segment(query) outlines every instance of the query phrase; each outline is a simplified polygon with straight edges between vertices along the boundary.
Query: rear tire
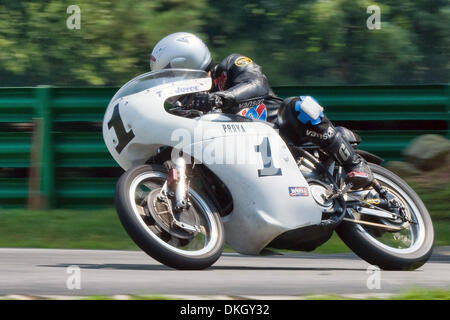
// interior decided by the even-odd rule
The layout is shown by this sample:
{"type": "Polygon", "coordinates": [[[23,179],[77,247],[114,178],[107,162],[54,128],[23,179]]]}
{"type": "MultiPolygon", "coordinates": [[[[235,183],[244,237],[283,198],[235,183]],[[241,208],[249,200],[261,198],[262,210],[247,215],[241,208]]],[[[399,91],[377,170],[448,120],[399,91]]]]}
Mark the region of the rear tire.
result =
{"type": "Polygon", "coordinates": [[[214,243],[208,243],[205,253],[201,250],[192,252],[187,251],[176,248],[172,248],[156,235],[151,230],[142,217],[142,212],[138,212],[136,204],[132,205],[130,193],[135,181],[144,175],[165,181],[167,175],[167,171],[163,166],[155,165],[143,165],[130,169],[124,173],[119,180],[116,187],[115,198],[116,209],[121,222],[126,231],[133,240],[142,250],[155,259],[160,262],[175,269],[188,270],[195,270],[208,268],[220,258],[224,245],[224,229],[219,215],[216,208],[205,195],[191,187],[192,202],[199,203],[198,207],[204,209],[206,213],[205,217],[214,233],[209,240],[214,243]]]}
{"type": "Polygon", "coordinates": [[[432,253],[434,238],[434,232],[431,218],[425,206],[422,201],[413,189],[402,179],[388,170],[378,165],[370,163],[370,166],[375,177],[381,182],[381,180],[389,184],[400,193],[403,192],[412,202],[413,206],[417,209],[414,215],[420,215],[421,223],[419,227],[423,229],[417,239],[420,240],[418,247],[413,250],[400,250],[396,248],[390,248],[377,243],[371,235],[360,225],[350,222],[344,221],[338,226],[336,230],[339,236],[343,241],[353,252],[366,261],[383,269],[388,270],[413,270],[418,268],[427,262],[432,253]]]}

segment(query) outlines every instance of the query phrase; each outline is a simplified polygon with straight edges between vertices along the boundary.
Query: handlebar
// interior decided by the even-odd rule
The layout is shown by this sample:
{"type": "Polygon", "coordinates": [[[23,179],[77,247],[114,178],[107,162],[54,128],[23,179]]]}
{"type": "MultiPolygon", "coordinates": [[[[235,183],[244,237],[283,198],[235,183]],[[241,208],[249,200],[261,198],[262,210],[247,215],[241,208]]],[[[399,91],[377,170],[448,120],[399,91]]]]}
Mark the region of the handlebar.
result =
{"type": "MultiPolygon", "coordinates": [[[[174,103],[173,104],[174,108],[173,106],[169,111],[171,113],[189,117],[190,116],[201,116],[209,112],[205,112],[201,110],[195,109],[190,108],[189,106],[192,100],[193,96],[192,94],[188,99],[182,102],[179,100],[174,103]]],[[[210,112],[216,112],[214,111],[221,110],[221,105],[219,106],[213,106],[210,112]]]]}
{"type": "Polygon", "coordinates": [[[176,114],[182,116],[188,117],[193,116],[202,116],[204,113],[202,111],[194,109],[187,109],[187,106],[182,104],[182,103],[178,101],[173,105],[176,105],[176,107],[174,107],[168,110],[169,113],[176,114]]]}

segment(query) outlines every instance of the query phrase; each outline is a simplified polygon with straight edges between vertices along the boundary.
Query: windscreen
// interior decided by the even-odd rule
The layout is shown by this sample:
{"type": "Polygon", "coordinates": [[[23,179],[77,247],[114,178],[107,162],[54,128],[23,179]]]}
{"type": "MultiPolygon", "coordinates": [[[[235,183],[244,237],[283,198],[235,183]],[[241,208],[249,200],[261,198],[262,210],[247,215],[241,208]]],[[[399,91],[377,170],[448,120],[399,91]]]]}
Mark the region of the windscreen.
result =
{"type": "Polygon", "coordinates": [[[111,101],[114,101],[119,98],[140,92],[147,89],[164,84],[183,80],[203,78],[207,77],[207,73],[201,70],[179,69],[164,69],[162,70],[156,71],[143,74],[131,80],[119,89],[119,90],[114,96],[111,101]]]}

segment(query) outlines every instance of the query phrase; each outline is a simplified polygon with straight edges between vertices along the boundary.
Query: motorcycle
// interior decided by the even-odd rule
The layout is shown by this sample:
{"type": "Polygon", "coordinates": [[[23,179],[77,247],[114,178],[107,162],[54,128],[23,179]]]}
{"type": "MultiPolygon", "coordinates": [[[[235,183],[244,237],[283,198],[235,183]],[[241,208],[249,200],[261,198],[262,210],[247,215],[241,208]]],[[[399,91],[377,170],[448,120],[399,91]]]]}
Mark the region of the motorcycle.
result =
{"type": "Polygon", "coordinates": [[[418,195],[399,177],[381,166],[382,159],[357,147],[361,140],[358,135],[343,127],[337,128],[362,157],[368,161],[375,178],[374,184],[364,189],[353,190],[344,180],[345,172],[331,157],[312,144],[295,145],[283,138],[271,123],[252,118],[213,110],[207,113],[187,108],[188,102],[194,93],[210,90],[212,82],[205,72],[197,70],[168,69],[143,74],[131,80],[118,90],[107,107],[103,122],[103,137],[109,151],[115,160],[125,171],[117,183],[115,194],[115,204],[120,221],[129,235],[140,248],[159,262],[176,269],[204,269],[216,262],[222,254],[225,242],[236,252],[249,255],[259,255],[270,249],[282,249],[311,251],[329,240],[334,231],[352,251],[369,263],[388,270],[411,270],[419,268],[429,259],[433,249],[434,233],[430,215],[418,195]]]}

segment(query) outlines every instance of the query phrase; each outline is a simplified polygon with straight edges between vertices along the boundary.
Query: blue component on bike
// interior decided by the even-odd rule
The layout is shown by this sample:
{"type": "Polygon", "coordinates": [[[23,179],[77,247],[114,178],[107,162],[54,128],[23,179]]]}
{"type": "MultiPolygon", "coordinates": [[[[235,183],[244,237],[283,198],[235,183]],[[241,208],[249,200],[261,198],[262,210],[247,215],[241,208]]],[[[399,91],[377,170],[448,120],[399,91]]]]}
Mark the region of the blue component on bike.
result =
{"type": "Polygon", "coordinates": [[[323,110],[316,119],[314,119],[311,117],[301,109],[301,107],[302,101],[300,100],[295,103],[295,111],[299,112],[299,115],[297,116],[298,120],[304,124],[306,124],[310,121],[312,125],[316,125],[319,124],[324,116],[323,110]]]}

